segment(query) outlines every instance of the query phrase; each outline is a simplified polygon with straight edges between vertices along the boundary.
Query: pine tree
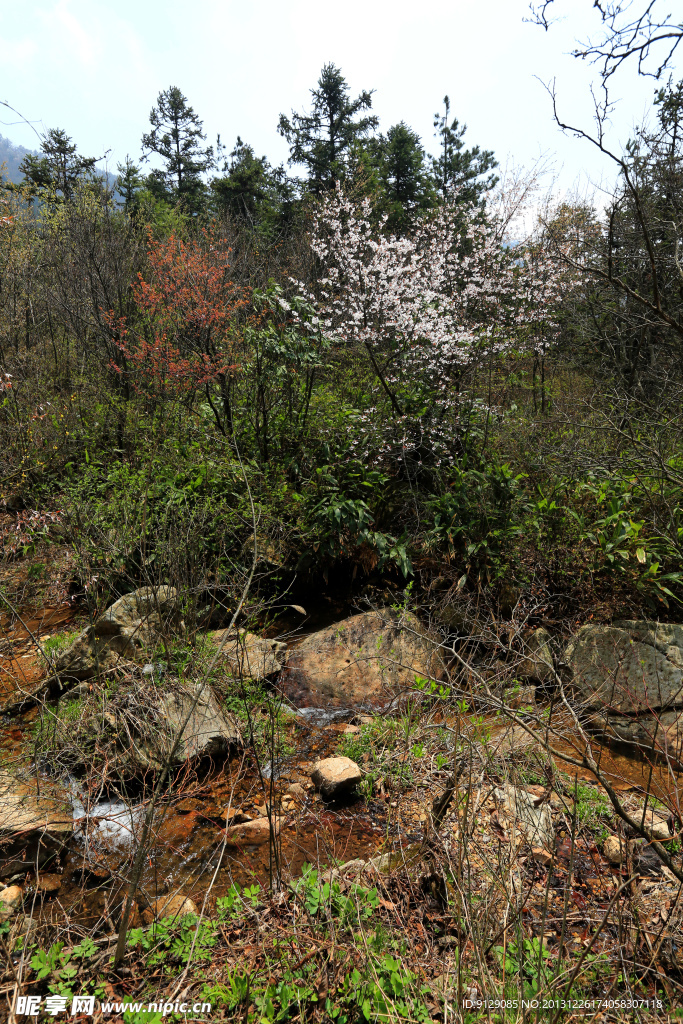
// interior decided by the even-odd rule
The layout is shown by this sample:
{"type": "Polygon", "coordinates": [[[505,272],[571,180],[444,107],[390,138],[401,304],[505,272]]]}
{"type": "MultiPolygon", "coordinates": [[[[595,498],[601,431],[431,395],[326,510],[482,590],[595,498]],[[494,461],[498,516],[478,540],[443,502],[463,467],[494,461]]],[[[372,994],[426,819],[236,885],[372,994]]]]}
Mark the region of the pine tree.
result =
{"type": "Polygon", "coordinates": [[[334,64],[328,63],[322,69],[317,88],[312,90],[313,104],[310,114],[292,112],[291,119],[281,113],[278,130],[290,145],[289,164],[303,164],[308,170],[309,187],[317,194],[333,188],[335,182],[344,179],[353,146],[379,124],[375,115],[356,118],[360,112],[371,109],[373,92],[364,91],[354,100],[349,99],[349,87],[340,70],[334,64]]]}
{"type": "Polygon", "coordinates": [[[450,97],[444,96],[445,111],[443,115],[436,113],[434,117],[435,136],[440,139],[440,155],[432,159],[432,175],[435,186],[444,198],[455,190],[459,190],[458,198],[465,203],[481,203],[483,195],[486,191],[495,185],[498,179],[494,174],[489,174],[487,178],[482,177],[498,166],[492,151],[482,150],[477,145],[471,149],[464,149],[463,138],[467,129],[466,125],[461,125],[455,117],[449,125],[450,111],[450,97]]]}
{"type": "Polygon", "coordinates": [[[425,165],[425,154],[419,136],[403,122],[389,128],[386,138],[382,138],[380,144],[375,150],[378,157],[378,176],[380,188],[379,208],[388,214],[387,228],[392,232],[401,233],[408,229],[413,214],[429,208],[433,204],[434,194],[425,165]]]}
{"type": "Polygon", "coordinates": [[[270,233],[284,226],[283,219],[287,220],[287,213],[296,196],[295,183],[288,178],[282,166],[273,168],[265,156],[257,158],[253,149],[238,136],[235,146],[223,166],[224,176],[215,178],[210,185],[215,198],[215,204],[220,212],[227,213],[253,227],[257,227],[270,233]]]}
{"type": "Polygon", "coordinates": [[[26,182],[35,194],[45,198],[51,195],[59,199],[70,200],[78,180],[93,178],[96,164],[100,158],[86,158],[79,155],[76,146],[63,129],[49,129],[43,137],[41,143],[42,155],[27,154],[18,169],[23,173],[26,182]]]}
{"type": "Polygon", "coordinates": [[[173,86],[159,94],[156,105],[150,113],[151,131],[142,136],[143,158],[146,162],[153,153],[161,157],[165,164],[165,168],[152,170],[150,183],[154,192],[172,202],[179,202],[192,214],[198,213],[204,204],[205,186],[201,176],[213,165],[213,148],[200,146],[206,137],[203,131],[203,124],[178,87],[173,86]]]}
{"type": "Polygon", "coordinates": [[[134,214],[137,210],[139,205],[139,194],[143,187],[144,183],[139,167],[133,163],[129,155],[126,155],[124,163],[117,165],[118,176],[116,190],[121,200],[125,211],[130,214],[134,214]]]}

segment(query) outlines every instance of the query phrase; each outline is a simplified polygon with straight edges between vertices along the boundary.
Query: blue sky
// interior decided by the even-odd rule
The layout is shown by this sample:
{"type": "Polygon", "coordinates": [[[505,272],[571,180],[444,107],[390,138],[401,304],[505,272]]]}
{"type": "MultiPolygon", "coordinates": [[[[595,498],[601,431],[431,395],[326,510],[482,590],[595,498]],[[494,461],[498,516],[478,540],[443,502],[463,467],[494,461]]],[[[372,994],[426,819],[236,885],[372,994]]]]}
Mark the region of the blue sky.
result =
{"type": "MultiPolygon", "coordinates": [[[[451,98],[453,114],[468,124],[467,142],[494,150],[499,160],[529,165],[543,152],[555,160],[560,190],[568,190],[578,181],[608,182],[614,173],[608,161],[585,143],[563,137],[552,121],[549,99],[534,75],[547,82],[555,76],[562,115],[590,127],[590,68],[568,56],[574,41],[596,29],[592,0],[564,0],[565,19],[549,33],[524,22],[528,0],[425,0],[410,4],[372,0],[349,0],[335,5],[301,0],[247,2],[126,0],[105,4],[96,0],[28,0],[23,4],[5,5],[0,30],[0,96],[41,127],[64,127],[85,155],[98,155],[110,148],[109,169],[128,154],[138,157],[141,137],[159,90],[178,85],[204,121],[210,142],[218,131],[230,147],[237,134],[276,164],[288,156],[286,145],[276,132],[279,112],[305,108],[323,62],[332,61],[342,69],[353,91],[375,88],[374,107],[384,130],[402,118],[421,135],[428,150],[433,142],[432,119],[446,92],[451,98]]],[[[628,72],[615,83],[620,100],[611,134],[615,145],[624,140],[649,106],[655,85],[628,72]]],[[[0,133],[32,149],[38,142],[30,129],[0,107],[0,133]]]]}

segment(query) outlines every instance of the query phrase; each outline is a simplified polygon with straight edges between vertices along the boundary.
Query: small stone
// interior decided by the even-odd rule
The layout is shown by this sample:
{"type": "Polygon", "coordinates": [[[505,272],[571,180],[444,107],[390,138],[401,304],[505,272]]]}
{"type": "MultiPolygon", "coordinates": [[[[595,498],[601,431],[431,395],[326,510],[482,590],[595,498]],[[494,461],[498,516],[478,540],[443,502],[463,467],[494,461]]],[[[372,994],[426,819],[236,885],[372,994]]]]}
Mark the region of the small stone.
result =
{"type": "Polygon", "coordinates": [[[10,914],[20,907],[23,897],[23,892],[20,886],[16,885],[11,885],[0,891],[0,914],[10,914]]]}
{"type": "MultiPolygon", "coordinates": [[[[241,846],[268,843],[271,832],[268,817],[260,817],[253,820],[231,826],[226,830],[226,844],[234,846],[241,846]]],[[[279,819],[273,817],[273,827],[276,834],[279,830],[279,819]]]]}
{"type": "Polygon", "coordinates": [[[339,756],[323,759],[316,764],[311,777],[314,784],[324,799],[330,799],[352,793],[362,778],[362,773],[358,765],[348,757],[339,756]]]}
{"type": "Polygon", "coordinates": [[[603,854],[610,864],[617,866],[621,864],[624,859],[626,852],[626,843],[617,836],[611,836],[604,842],[603,849],[603,854]]]}
{"type": "Polygon", "coordinates": [[[295,800],[300,802],[305,800],[306,792],[303,786],[298,783],[291,783],[287,788],[287,793],[295,800]]]}

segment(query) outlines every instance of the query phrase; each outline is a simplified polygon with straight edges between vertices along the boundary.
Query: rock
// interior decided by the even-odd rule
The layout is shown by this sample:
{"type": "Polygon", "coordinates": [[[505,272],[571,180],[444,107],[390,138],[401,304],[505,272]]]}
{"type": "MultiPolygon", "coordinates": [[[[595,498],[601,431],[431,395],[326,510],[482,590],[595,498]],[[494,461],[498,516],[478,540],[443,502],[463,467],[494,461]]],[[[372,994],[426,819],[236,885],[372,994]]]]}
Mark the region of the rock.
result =
{"type": "Polygon", "coordinates": [[[141,649],[153,643],[159,633],[170,626],[182,630],[183,626],[180,616],[176,589],[167,586],[141,588],[120,598],[101,616],[81,633],[55,660],[54,667],[56,672],[80,679],[85,679],[113,668],[122,656],[132,660],[141,649]]]}
{"type": "Polygon", "coordinates": [[[0,891],[0,923],[6,920],[10,917],[20,908],[23,898],[23,890],[17,885],[11,885],[0,891]]]}
{"type": "Polygon", "coordinates": [[[636,621],[620,621],[611,626],[587,625],[582,627],[568,645],[564,657],[574,691],[583,704],[583,714],[592,729],[606,738],[640,747],[651,753],[665,755],[679,765],[683,759],[683,625],[636,621]]]}
{"type": "Polygon", "coordinates": [[[218,630],[211,634],[211,640],[217,646],[226,641],[221,651],[221,657],[226,660],[230,674],[240,678],[247,677],[257,681],[265,679],[280,672],[285,662],[287,645],[279,641],[261,638],[244,630],[218,630]]]}
{"type": "Polygon", "coordinates": [[[348,795],[354,792],[362,777],[362,772],[358,765],[348,757],[339,756],[322,759],[315,765],[311,778],[315,786],[326,800],[348,795]]]}
{"type": "Polygon", "coordinates": [[[45,873],[40,873],[35,885],[35,889],[44,895],[53,895],[61,889],[62,881],[60,875],[45,873]]]}
{"type": "Polygon", "coordinates": [[[193,900],[181,894],[162,896],[153,901],[149,908],[143,912],[142,917],[144,922],[150,924],[155,920],[165,918],[175,918],[179,920],[187,914],[198,914],[197,908],[193,900]]]}
{"type": "MultiPolygon", "coordinates": [[[[269,842],[271,834],[271,827],[267,817],[259,817],[253,820],[230,826],[226,830],[226,844],[233,846],[243,846],[261,844],[269,842]]],[[[273,817],[273,828],[276,835],[279,833],[280,823],[278,818],[273,817]]]]}
{"type": "Polygon", "coordinates": [[[626,844],[625,840],[617,836],[609,836],[605,841],[603,845],[603,854],[610,864],[617,866],[621,865],[626,856],[626,844]]]}
{"type": "Polygon", "coordinates": [[[515,670],[519,678],[526,679],[533,679],[540,683],[551,681],[554,677],[554,664],[553,660],[550,635],[546,629],[540,627],[534,631],[528,642],[524,659],[515,670]]]}
{"type": "Polygon", "coordinates": [[[446,671],[439,650],[440,637],[429,632],[413,614],[400,615],[389,609],[356,615],[306,637],[290,654],[286,669],[286,678],[289,684],[302,693],[344,704],[370,699],[386,698],[414,688],[416,675],[441,678],[446,671]]]}
{"type": "Polygon", "coordinates": [[[69,837],[73,831],[73,812],[69,793],[59,785],[44,779],[27,778],[22,780],[7,773],[0,773],[0,839],[20,833],[24,836],[32,832],[48,833],[61,837],[69,837]]]}
{"type": "Polygon", "coordinates": [[[550,808],[546,803],[535,807],[536,797],[525,790],[517,788],[509,784],[506,784],[494,790],[494,798],[507,818],[512,832],[512,841],[514,846],[514,835],[517,830],[531,845],[550,849],[554,840],[554,830],[550,808]]]}
{"type": "MultiPolygon", "coordinates": [[[[649,809],[645,815],[644,825],[645,829],[651,832],[653,840],[660,842],[668,842],[673,837],[669,828],[668,820],[662,818],[649,809]]],[[[642,811],[632,816],[640,823],[642,820],[642,811]]]]}
{"type": "Polygon", "coordinates": [[[293,783],[288,785],[286,792],[297,802],[301,803],[304,802],[306,796],[306,792],[303,786],[298,783],[293,783]]]}
{"type": "Polygon", "coordinates": [[[219,758],[227,756],[231,749],[241,747],[242,737],[236,717],[231,713],[222,710],[208,685],[185,683],[174,681],[166,684],[166,692],[159,692],[157,705],[149,708],[150,732],[142,738],[141,742],[133,753],[135,760],[143,767],[159,767],[166,762],[174,743],[176,733],[184,722],[200,688],[201,693],[188,721],[172,762],[177,765],[190,759],[219,758]]]}
{"type": "Polygon", "coordinates": [[[366,867],[366,861],[359,858],[355,858],[338,867],[327,869],[321,876],[322,882],[329,882],[341,877],[355,877],[361,873],[366,867]]]}

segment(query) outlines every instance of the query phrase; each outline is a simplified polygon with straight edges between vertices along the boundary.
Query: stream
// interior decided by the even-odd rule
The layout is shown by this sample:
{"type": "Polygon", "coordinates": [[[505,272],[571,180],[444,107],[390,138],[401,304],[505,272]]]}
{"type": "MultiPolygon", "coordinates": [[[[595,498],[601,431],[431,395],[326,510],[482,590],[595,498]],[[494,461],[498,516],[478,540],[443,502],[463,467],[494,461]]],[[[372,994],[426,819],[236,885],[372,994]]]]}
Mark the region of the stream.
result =
{"type": "MultiPolygon", "coordinates": [[[[404,847],[422,839],[426,808],[447,781],[450,767],[428,773],[423,786],[419,774],[400,797],[382,789],[370,800],[358,797],[339,805],[326,805],[310,784],[310,773],[317,759],[335,754],[344,731],[354,731],[368,707],[296,706],[296,692],[287,695],[297,711],[288,716],[284,730],[287,749],[275,765],[257,763],[251,749],[217,766],[204,777],[177,778],[156,811],[133,924],[141,925],[143,908],[161,894],[180,892],[200,906],[208,895],[210,903],[236,885],[268,885],[278,872],[283,879],[299,876],[306,861],[320,869],[356,858],[368,859],[381,848],[404,847]],[[266,842],[237,846],[227,842],[226,822],[235,823],[268,815],[267,799],[281,819],[277,852],[266,842]]],[[[69,779],[74,831],[55,860],[45,865],[37,879],[24,871],[2,876],[4,881],[25,885],[25,894],[33,896],[37,915],[46,923],[63,924],[65,916],[80,926],[104,933],[115,931],[119,907],[146,811],[146,803],[126,800],[114,793],[100,794],[90,801],[81,781],[69,779]]],[[[592,752],[617,791],[651,792],[660,797],[683,796],[683,786],[658,765],[653,769],[636,757],[595,744],[592,752]]],[[[0,767],[3,771],[26,759],[39,709],[30,707],[21,714],[3,718],[0,739],[0,767]]],[[[1,665],[5,687],[39,679],[44,671],[30,649],[31,640],[23,628],[15,624],[1,665]]],[[[71,609],[45,609],[42,615],[28,616],[27,625],[39,638],[74,625],[71,609]]],[[[444,725],[467,732],[474,720],[465,715],[441,720],[444,725]]],[[[506,727],[493,716],[483,721],[493,743],[506,727]]],[[[589,771],[569,769],[581,778],[590,779],[589,771]]],[[[568,742],[565,752],[576,756],[568,742]]]]}

